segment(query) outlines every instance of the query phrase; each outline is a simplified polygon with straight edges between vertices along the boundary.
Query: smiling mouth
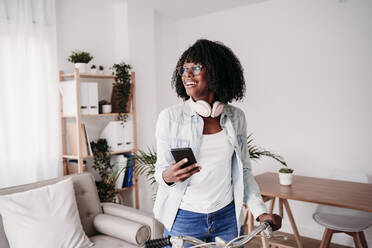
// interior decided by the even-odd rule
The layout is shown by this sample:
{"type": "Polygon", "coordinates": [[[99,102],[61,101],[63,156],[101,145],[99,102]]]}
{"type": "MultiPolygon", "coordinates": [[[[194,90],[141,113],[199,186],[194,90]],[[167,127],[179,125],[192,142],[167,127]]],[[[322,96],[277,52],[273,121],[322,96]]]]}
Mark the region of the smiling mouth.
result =
{"type": "Polygon", "coordinates": [[[194,81],[186,81],[184,84],[184,85],[186,88],[190,88],[195,86],[198,84],[194,81]]]}

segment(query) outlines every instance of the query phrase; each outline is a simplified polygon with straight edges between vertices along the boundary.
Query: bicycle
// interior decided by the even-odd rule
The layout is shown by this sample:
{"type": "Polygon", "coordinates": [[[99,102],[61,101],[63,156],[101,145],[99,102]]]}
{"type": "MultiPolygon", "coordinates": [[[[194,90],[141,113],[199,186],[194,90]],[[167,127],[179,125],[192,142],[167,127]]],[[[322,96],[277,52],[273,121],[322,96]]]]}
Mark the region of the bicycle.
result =
{"type": "Polygon", "coordinates": [[[272,230],[273,222],[269,220],[266,220],[258,226],[250,233],[246,235],[239,236],[235,238],[228,242],[227,242],[220,238],[216,236],[216,241],[207,243],[203,241],[193,237],[187,236],[168,236],[167,238],[163,238],[150,240],[145,243],[145,248],[162,248],[167,246],[171,246],[173,248],[183,248],[185,243],[195,245],[189,248],[197,248],[201,247],[208,248],[206,247],[223,248],[235,248],[242,247],[246,244],[250,242],[254,237],[263,231],[267,238],[282,237],[286,240],[286,237],[282,235],[274,235],[272,230]]]}

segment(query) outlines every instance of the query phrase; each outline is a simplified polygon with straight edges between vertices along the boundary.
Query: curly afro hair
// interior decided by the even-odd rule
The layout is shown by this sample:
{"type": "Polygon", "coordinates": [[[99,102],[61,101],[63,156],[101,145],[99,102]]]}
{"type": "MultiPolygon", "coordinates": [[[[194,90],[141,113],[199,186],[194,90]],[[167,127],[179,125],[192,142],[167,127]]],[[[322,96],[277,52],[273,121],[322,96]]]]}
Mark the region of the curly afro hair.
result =
{"type": "Polygon", "coordinates": [[[240,100],[244,97],[245,91],[245,80],[243,74],[243,69],[238,59],[232,51],[232,50],[220,42],[215,42],[204,39],[199,39],[190,47],[184,52],[178,61],[172,76],[172,87],[174,87],[178,96],[179,97],[185,100],[189,99],[183,84],[182,78],[178,73],[178,68],[182,67],[186,63],[198,63],[202,65],[206,68],[206,77],[209,91],[214,93],[214,100],[224,103],[228,103],[234,100],[240,100]]]}

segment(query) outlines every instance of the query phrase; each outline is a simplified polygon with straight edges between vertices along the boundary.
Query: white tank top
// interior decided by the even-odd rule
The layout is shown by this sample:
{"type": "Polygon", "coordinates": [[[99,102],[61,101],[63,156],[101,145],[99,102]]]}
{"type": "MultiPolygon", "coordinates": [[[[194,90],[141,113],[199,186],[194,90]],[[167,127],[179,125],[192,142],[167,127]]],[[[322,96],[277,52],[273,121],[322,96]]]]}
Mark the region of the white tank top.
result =
{"type": "Polygon", "coordinates": [[[180,205],[180,209],[201,213],[211,213],[223,208],[230,203],[233,199],[231,169],[233,150],[233,146],[229,143],[225,129],[215,134],[205,135],[202,136],[200,150],[199,154],[196,158],[198,164],[202,167],[201,171],[193,175],[190,180],[180,205]]]}

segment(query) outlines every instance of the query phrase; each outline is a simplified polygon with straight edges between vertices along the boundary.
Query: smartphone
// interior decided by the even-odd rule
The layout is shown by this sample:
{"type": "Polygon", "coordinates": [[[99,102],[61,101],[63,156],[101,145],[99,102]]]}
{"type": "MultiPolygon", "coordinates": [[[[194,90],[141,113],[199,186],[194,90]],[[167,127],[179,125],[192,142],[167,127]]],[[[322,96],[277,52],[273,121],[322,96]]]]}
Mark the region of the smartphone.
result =
{"type": "Polygon", "coordinates": [[[181,166],[182,169],[196,163],[196,160],[191,148],[189,147],[185,147],[183,148],[175,148],[171,149],[171,152],[173,156],[175,161],[178,162],[183,159],[186,158],[188,159],[188,162],[181,166]]]}

